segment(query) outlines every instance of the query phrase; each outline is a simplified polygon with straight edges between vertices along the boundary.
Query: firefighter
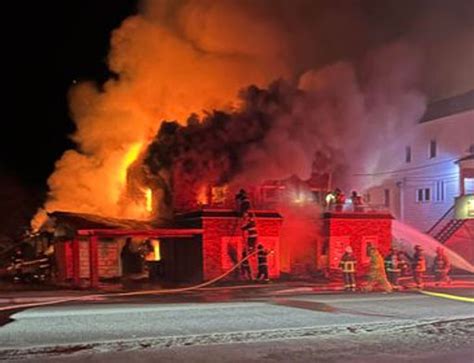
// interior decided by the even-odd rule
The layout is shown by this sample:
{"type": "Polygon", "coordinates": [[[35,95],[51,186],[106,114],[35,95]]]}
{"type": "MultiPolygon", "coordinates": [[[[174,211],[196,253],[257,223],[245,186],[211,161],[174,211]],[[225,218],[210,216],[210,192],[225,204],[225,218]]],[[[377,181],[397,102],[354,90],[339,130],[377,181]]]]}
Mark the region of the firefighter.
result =
{"type": "Polygon", "coordinates": [[[248,257],[248,253],[246,248],[244,248],[242,252],[242,258],[241,271],[241,275],[243,279],[251,281],[253,280],[250,264],[248,257]]]}
{"type": "Polygon", "coordinates": [[[355,212],[359,212],[363,210],[362,208],[363,200],[362,202],[362,197],[359,195],[358,195],[356,191],[352,191],[351,198],[352,205],[355,212]]]}
{"type": "Polygon", "coordinates": [[[327,209],[330,210],[331,210],[333,205],[334,205],[335,201],[335,193],[333,192],[329,192],[325,197],[325,201],[327,209]]]}
{"type": "Polygon", "coordinates": [[[415,249],[415,253],[413,257],[412,264],[412,269],[414,281],[416,285],[417,288],[422,288],[423,286],[423,280],[424,274],[426,271],[426,261],[422,253],[423,251],[421,246],[416,244],[415,249]]]}
{"type": "Polygon", "coordinates": [[[250,204],[250,200],[247,193],[244,189],[239,189],[241,190],[237,193],[235,197],[237,209],[238,210],[240,215],[243,216],[249,211],[251,205],[250,204]]]}
{"type": "Polygon", "coordinates": [[[344,281],[344,286],[345,290],[350,291],[356,291],[356,282],[355,278],[356,268],[355,270],[356,264],[356,258],[354,257],[352,248],[353,247],[349,246],[345,248],[345,252],[341,259],[340,264],[340,268],[342,269],[344,281]]]}
{"type": "Polygon", "coordinates": [[[386,292],[392,292],[393,290],[392,286],[388,281],[385,271],[384,260],[382,256],[376,247],[370,246],[369,247],[370,264],[367,284],[364,289],[366,291],[372,291],[376,289],[380,289],[386,292]]]}
{"type": "Polygon", "coordinates": [[[399,261],[400,273],[401,276],[410,276],[411,274],[409,261],[411,261],[410,257],[405,251],[399,250],[397,254],[398,260],[399,261]]]}
{"type": "Polygon", "coordinates": [[[390,282],[394,290],[398,290],[400,288],[399,284],[400,272],[401,274],[400,262],[398,258],[398,255],[396,250],[392,248],[389,252],[385,259],[385,268],[389,282],[390,282]]]}
{"type": "Polygon", "coordinates": [[[449,283],[450,279],[448,275],[449,271],[450,271],[451,265],[442,247],[438,247],[436,251],[436,256],[433,263],[433,268],[435,276],[435,285],[438,286],[441,282],[445,282],[449,283]]]}
{"type": "Polygon", "coordinates": [[[345,194],[338,188],[336,188],[335,193],[335,210],[338,211],[342,211],[346,200],[345,194]]]}
{"type": "Polygon", "coordinates": [[[250,253],[251,252],[255,249],[255,247],[258,236],[256,225],[255,216],[251,214],[249,214],[244,224],[241,228],[247,235],[247,247],[250,253]]]}
{"type": "Polygon", "coordinates": [[[269,252],[265,250],[262,244],[258,244],[257,249],[258,272],[257,276],[257,280],[262,280],[267,282],[269,281],[268,268],[268,258],[269,252]]]}
{"type": "Polygon", "coordinates": [[[143,259],[140,253],[133,244],[132,238],[128,237],[126,240],[125,244],[122,249],[121,252],[122,276],[127,277],[133,275],[142,273],[143,267],[143,259]]]}

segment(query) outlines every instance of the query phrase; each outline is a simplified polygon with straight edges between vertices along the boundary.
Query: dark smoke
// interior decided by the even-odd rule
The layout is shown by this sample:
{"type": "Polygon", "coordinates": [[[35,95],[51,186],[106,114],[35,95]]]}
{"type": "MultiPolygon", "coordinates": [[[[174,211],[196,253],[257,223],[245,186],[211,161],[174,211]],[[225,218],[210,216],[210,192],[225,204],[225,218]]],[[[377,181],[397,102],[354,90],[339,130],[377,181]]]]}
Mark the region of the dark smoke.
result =
{"type": "Polygon", "coordinates": [[[166,174],[168,186],[173,175],[196,190],[203,184],[218,185],[226,184],[253,185],[270,180],[284,180],[291,177],[307,180],[315,173],[338,172],[340,186],[355,184],[350,175],[363,171],[367,172],[380,167],[379,162],[381,155],[376,151],[383,148],[396,147],[396,137],[410,132],[425,110],[425,97],[418,91],[417,72],[419,61],[418,53],[406,44],[397,43],[372,52],[359,66],[346,62],[338,63],[318,71],[310,71],[303,75],[298,83],[281,80],[276,81],[267,88],[251,86],[240,92],[240,108],[233,112],[213,111],[200,118],[193,114],[184,126],[176,122],[164,122],[149,148],[145,163],[150,176],[166,174]]]}

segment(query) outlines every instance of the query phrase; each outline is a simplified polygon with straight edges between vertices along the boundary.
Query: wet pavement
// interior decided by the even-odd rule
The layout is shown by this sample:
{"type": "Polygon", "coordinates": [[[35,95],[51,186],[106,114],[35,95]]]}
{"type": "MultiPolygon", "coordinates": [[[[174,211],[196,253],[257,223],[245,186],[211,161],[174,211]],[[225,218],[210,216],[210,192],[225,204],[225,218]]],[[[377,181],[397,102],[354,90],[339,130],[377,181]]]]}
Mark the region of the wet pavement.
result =
{"type": "MultiPolygon", "coordinates": [[[[472,337],[474,315],[473,304],[424,295],[414,291],[410,292],[387,294],[376,293],[366,294],[361,293],[307,292],[309,286],[272,284],[264,286],[214,288],[177,294],[123,297],[94,301],[69,302],[65,304],[16,310],[3,314],[4,323],[0,330],[0,359],[48,359],[60,355],[74,358],[76,354],[92,354],[117,351],[127,352],[145,349],[155,349],[155,354],[166,353],[168,348],[178,349],[187,346],[206,346],[213,347],[217,344],[246,344],[261,342],[264,346],[269,341],[284,341],[310,338],[319,339],[323,336],[337,338],[343,334],[372,334],[372,339],[379,339],[372,333],[378,331],[381,337],[391,330],[423,327],[427,324],[447,324],[451,321],[457,321],[472,337]]],[[[464,335],[460,338],[450,332],[445,341],[453,340],[453,349],[472,349],[472,341],[464,335]]],[[[449,293],[472,297],[472,289],[451,289],[449,293]]]]}

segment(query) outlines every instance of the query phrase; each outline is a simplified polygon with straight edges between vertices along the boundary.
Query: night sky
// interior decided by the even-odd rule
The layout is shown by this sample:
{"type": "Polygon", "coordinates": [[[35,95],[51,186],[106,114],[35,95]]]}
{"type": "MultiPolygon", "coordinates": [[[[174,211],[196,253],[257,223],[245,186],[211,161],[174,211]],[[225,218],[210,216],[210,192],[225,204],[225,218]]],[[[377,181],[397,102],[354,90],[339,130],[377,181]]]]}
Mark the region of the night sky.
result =
{"type": "Polygon", "coordinates": [[[54,161],[58,159],[64,150],[73,146],[67,136],[74,131],[74,126],[69,116],[67,102],[67,93],[72,82],[89,79],[101,81],[109,77],[105,61],[107,56],[110,33],[116,27],[129,15],[135,13],[137,6],[136,1],[128,0],[69,0],[67,1],[49,1],[17,2],[7,7],[10,15],[15,21],[9,21],[6,35],[7,44],[2,51],[3,57],[7,57],[8,67],[2,69],[8,81],[2,88],[9,101],[4,104],[3,128],[8,130],[8,134],[4,133],[0,147],[0,166],[2,173],[18,179],[28,187],[44,187],[45,181],[54,168],[54,161]]]}

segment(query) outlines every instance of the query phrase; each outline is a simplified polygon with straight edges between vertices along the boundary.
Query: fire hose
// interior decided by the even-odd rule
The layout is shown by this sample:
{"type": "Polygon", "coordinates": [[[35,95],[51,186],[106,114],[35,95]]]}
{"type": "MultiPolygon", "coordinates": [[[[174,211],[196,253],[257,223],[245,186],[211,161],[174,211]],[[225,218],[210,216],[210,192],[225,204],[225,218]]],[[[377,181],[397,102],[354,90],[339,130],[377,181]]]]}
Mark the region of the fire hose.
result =
{"type": "Polygon", "coordinates": [[[449,294],[445,293],[435,292],[423,290],[419,290],[420,293],[425,295],[430,296],[448,299],[457,301],[474,303],[474,298],[449,294]]]}
{"type": "Polygon", "coordinates": [[[20,304],[2,307],[0,307],[0,312],[18,309],[22,309],[43,306],[54,305],[67,302],[76,301],[85,301],[99,298],[117,297],[130,296],[151,295],[155,295],[177,293],[191,291],[199,289],[213,284],[225,278],[239,267],[244,262],[259,252],[255,250],[239,261],[227,271],[213,279],[196,285],[181,288],[169,289],[159,289],[138,291],[117,293],[101,294],[94,294],[76,297],[66,298],[55,300],[40,302],[20,304]]]}

